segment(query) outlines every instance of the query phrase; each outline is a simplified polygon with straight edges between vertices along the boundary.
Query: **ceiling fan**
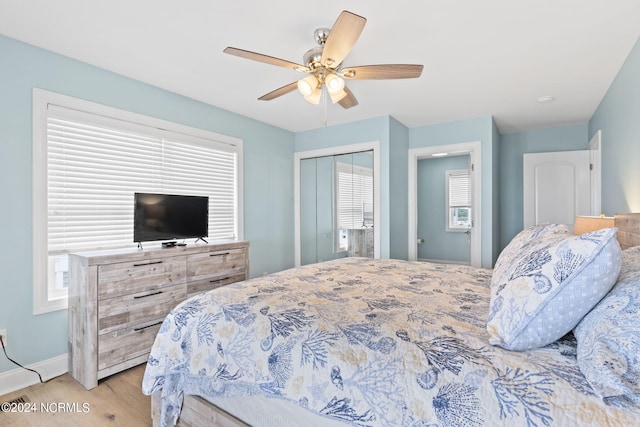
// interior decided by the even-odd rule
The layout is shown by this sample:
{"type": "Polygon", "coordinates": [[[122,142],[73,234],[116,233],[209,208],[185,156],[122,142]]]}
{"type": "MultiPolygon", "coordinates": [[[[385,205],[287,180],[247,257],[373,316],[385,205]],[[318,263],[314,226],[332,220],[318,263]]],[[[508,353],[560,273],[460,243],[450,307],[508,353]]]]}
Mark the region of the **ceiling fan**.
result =
{"type": "Polygon", "coordinates": [[[345,10],[341,13],[331,29],[325,28],[319,28],[315,30],[314,37],[319,46],[311,49],[304,54],[303,59],[304,65],[270,56],[233,47],[224,48],[225,53],[260,62],[292,69],[301,72],[309,74],[308,76],[279,88],[260,97],[259,100],[271,100],[291,92],[297,88],[309,103],[318,104],[325,87],[333,103],[337,103],[346,109],[356,106],[358,101],[346,85],[344,80],[400,79],[420,77],[424,65],[404,64],[384,64],[343,67],[342,63],[357,41],[363,29],[366,22],[365,18],[345,10]]]}

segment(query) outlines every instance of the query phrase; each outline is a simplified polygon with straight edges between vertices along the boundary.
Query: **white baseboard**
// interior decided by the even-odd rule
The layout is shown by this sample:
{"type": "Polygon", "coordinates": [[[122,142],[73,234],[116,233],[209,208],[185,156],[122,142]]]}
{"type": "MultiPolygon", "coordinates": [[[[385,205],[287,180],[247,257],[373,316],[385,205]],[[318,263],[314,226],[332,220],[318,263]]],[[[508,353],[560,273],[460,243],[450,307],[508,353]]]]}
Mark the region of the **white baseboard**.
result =
{"type": "MultiPolygon", "coordinates": [[[[14,370],[8,371],[0,374],[0,396],[10,393],[35,384],[39,383],[39,379],[37,374],[33,372],[19,368],[14,370]]],[[[46,381],[50,379],[64,374],[68,372],[68,354],[62,355],[26,366],[37,371],[41,374],[43,380],[46,381]]]]}
{"type": "Polygon", "coordinates": [[[419,258],[418,261],[425,262],[435,263],[446,264],[466,265],[470,265],[470,263],[469,262],[461,261],[445,260],[429,259],[425,259],[419,258]]]}

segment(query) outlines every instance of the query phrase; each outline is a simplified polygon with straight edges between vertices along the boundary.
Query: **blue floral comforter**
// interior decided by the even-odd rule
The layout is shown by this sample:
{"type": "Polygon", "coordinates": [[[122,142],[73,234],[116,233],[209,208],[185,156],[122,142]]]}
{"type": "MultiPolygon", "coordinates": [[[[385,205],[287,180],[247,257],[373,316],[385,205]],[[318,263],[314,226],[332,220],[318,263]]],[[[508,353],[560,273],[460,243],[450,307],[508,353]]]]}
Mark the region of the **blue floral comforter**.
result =
{"type": "Polygon", "coordinates": [[[148,395],[162,388],[162,422],[171,425],[179,413],[183,393],[205,396],[242,396],[260,394],[293,402],[315,413],[354,426],[438,426],[442,427],[587,425],[606,426],[634,425],[640,415],[631,409],[605,405],[592,391],[576,364],[576,343],[570,335],[542,349],[525,352],[512,352],[489,345],[486,329],[491,271],[463,266],[356,258],[348,258],[307,266],[227,286],[192,298],[178,305],[164,321],[151,352],[143,381],[143,392],[148,395]]]}

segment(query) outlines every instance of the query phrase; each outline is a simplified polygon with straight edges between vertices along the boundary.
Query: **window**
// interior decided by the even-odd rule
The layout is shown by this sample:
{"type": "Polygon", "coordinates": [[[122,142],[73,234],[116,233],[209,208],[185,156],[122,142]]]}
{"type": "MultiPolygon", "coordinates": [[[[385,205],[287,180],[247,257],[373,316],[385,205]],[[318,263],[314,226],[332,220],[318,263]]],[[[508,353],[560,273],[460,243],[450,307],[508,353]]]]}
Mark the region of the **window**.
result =
{"type": "Polygon", "coordinates": [[[465,231],[472,227],[471,208],[471,180],[469,172],[466,168],[461,170],[450,170],[446,171],[446,190],[447,222],[446,231],[465,231]]]}
{"type": "Polygon", "coordinates": [[[242,237],[241,204],[242,141],[204,131],[106,107],[35,89],[34,99],[34,313],[41,313],[67,307],[68,252],[136,246],[133,240],[133,192],[197,195],[209,196],[209,239],[236,239],[242,237]]]}
{"type": "Polygon", "coordinates": [[[336,212],[337,218],[336,224],[338,229],[338,252],[340,252],[348,250],[348,229],[354,229],[369,228],[373,227],[373,169],[361,166],[357,166],[339,161],[335,161],[336,169],[337,190],[336,199],[337,208],[336,212]]]}

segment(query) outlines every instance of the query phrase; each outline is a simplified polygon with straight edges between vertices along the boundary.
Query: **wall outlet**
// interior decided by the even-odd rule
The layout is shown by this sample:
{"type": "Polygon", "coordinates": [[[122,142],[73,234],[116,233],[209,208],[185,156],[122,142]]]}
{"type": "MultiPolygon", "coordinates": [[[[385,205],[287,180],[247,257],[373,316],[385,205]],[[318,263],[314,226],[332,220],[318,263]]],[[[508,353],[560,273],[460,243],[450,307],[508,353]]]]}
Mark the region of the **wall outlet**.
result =
{"type": "Polygon", "coordinates": [[[7,345],[7,333],[6,329],[0,329],[0,336],[2,337],[2,341],[4,344],[6,348],[7,345]]]}

